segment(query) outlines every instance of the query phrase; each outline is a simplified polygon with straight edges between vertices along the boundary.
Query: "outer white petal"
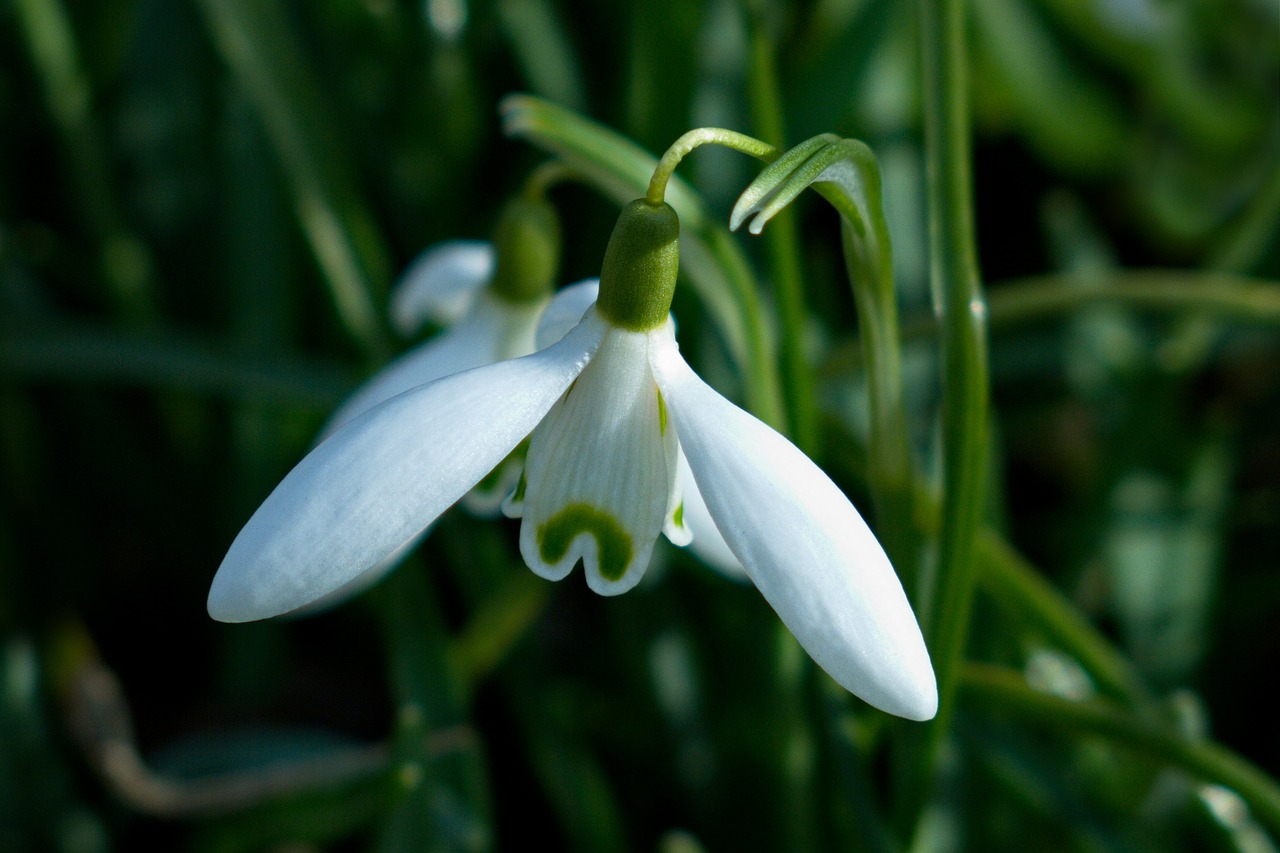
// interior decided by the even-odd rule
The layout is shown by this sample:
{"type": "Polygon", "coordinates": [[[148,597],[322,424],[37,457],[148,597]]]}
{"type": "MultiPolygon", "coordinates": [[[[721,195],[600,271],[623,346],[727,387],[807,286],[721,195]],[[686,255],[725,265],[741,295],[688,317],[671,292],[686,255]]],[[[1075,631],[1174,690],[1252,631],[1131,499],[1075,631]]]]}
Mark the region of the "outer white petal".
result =
{"type": "Polygon", "coordinates": [[[465,314],[478,290],[492,280],[496,262],[493,245],[485,241],[450,241],[430,247],[411,262],[396,284],[391,297],[391,312],[394,325],[404,336],[412,335],[429,320],[443,325],[455,322],[465,314]]]}
{"type": "Polygon", "coordinates": [[[430,526],[408,541],[377,565],[312,602],[282,615],[291,618],[318,615],[339,605],[373,587],[400,565],[398,564],[422,542],[430,531],[430,526]]]}
{"type": "Polygon", "coordinates": [[[688,547],[698,558],[731,579],[737,581],[745,581],[749,579],[742,565],[732,552],[717,528],[699,488],[695,481],[686,456],[681,452],[677,474],[683,494],[683,518],[686,526],[693,535],[688,547]]]}
{"type": "Polygon", "coordinates": [[[497,518],[503,515],[502,508],[508,496],[514,492],[522,476],[526,461],[527,443],[518,446],[484,478],[462,498],[461,505],[472,515],[483,518],[497,518]]]}
{"type": "MultiPolygon", "coordinates": [[[[534,572],[553,581],[564,578],[581,559],[589,587],[601,595],[616,595],[633,588],[643,575],[663,524],[670,492],[657,392],[649,362],[650,341],[656,334],[610,328],[590,364],[530,437],[520,541],[522,557],[534,572]]],[[[505,508],[514,511],[515,500],[505,508]]]]}
{"type": "Polygon", "coordinates": [[[544,303],[513,304],[481,291],[467,316],[456,325],[437,337],[408,351],[378,372],[335,410],[320,432],[321,441],[350,420],[384,401],[413,388],[448,375],[532,352],[534,348],[534,329],[544,303]]]}
{"type": "Polygon", "coordinates": [[[306,456],[265,501],[234,541],[213,582],[207,605],[211,616],[222,621],[238,622],[271,617],[306,605],[380,567],[500,462],[535,426],[590,360],[604,332],[604,323],[591,318],[554,347],[526,357],[456,374],[397,396],[350,422],[306,456]]]}
{"type": "Polygon", "coordinates": [[[541,349],[559,340],[582,319],[585,313],[596,301],[599,287],[599,278],[593,278],[565,287],[556,293],[542,314],[537,326],[535,347],[541,349]]]}
{"type": "Polygon", "coordinates": [[[813,659],[843,687],[884,711],[915,720],[932,719],[937,709],[936,681],[919,627],[898,579],[877,540],[839,488],[786,439],[715,392],[690,370],[673,342],[654,351],[654,371],[694,475],[719,530],[760,591],[813,659]]]}

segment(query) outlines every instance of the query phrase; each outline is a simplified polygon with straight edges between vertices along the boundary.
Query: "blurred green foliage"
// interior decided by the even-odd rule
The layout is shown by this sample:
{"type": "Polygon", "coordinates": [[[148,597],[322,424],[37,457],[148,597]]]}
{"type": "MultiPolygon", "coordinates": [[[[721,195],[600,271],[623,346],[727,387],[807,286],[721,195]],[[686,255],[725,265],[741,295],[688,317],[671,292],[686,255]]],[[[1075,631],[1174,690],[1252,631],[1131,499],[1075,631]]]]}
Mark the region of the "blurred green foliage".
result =
{"type": "MultiPolygon", "coordinates": [[[[550,587],[521,566],[512,527],[449,514],[399,573],[354,603],[314,619],[223,627],[204,615],[207,585],[235,531],[308,446],[329,408],[404,344],[387,330],[385,297],[396,270],[436,240],[488,236],[501,205],[545,154],[502,133],[497,104],[509,92],[529,92],[586,115],[657,154],[688,128],[720,124],[788,145],[825,131],[865,140],[878,157],[893,248],[909,438],[920,471],[936,469],[941,372],[929,289],[919,39],[914,7],[882,0],[639,0],[604,4],[566,0],[198,0],[4,0],[0,27],[0,851],[486,850],[547,846],[585,851],[868,850],[926,850],[1275,851],[1280,807],[1231,792],[1276,795],[1280,738],[1268,700],[1280,661],[1280,10],[1271,0],[971,0],[968,21],[978,259],[990,294],[992,434],[972,625],[956,712],[942,738],[935,785],[905,791],[902,767],[919,733],[847,697],[806,659],[753,588],[726,581],[674,548],[661,548],[646,584],[618,600],[593,597],[577,576],[550,587]]],[[[686,219],[686,239],[701,242],[676,301],[682,348],[712,382],[756,408],[815,405],[805,444],[868,515],[866,380],[835,210],[802,196],[783,243],[722,234],[733,202],[761,167],[730,152],[705,150],[680,167],[700,218],[686,219]],[[742,375],[743,351],[772,353],[783,329],[781,402],[742,375]],[[762,307],[725,328],[710,278],[762,307]],[[786,383],[798,363],[812,382],[812,402],[786,383]]],[[[564,282],[595,275],[627,175],[606,157],[593,180],[552,192],[565,223],[564,282]]],[[[939,484],[926,477],[918,511],[927,517],[939,484]]]]}

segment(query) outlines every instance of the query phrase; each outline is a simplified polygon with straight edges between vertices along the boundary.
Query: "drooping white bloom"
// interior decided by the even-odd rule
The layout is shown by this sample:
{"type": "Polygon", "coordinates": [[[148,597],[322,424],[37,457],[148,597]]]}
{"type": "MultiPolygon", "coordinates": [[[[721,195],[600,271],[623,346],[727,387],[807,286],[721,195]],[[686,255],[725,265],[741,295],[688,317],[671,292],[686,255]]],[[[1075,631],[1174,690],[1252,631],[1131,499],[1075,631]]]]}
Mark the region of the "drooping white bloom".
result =
{"type": "MultiPolygon", "coordinates": [[[[443,333],[401,355],[375,374],[336,409],[321,429],[319,440],[324,440],[354,417],[403,392],[445,376],[533,352],[539,318],[548,304],[549,296],[518,301],[504,298],[490,288],[495,265],[493,245],[479,241],[451,241],[431,247],[410,265],[392,293],[392,318],[401,333],[411,334],[429,321],[446,327],[443,333]]],[[[514,459],[481,487],[473,490],[464,498],[468,510],[483,515],[496,515],[503,497],[514,487],[521,465],[514,459]]]]}
{"type": "MultiPolygon", "coordinates": [[[[397,552],[530,437],[525,474],[504,509],[522,518],[520,545],[525,562],[543,578],[562,579],[581,561],[590,588],[607,595],[622,593],[639,582],[660,532],[677,542],[687,540],[680,477],[682,451],[715,525],[732,553],[809,654],[842,686],[885,711],[920,721],[934,716],[938,699],[931,664],[911,608],[884,551],[843,493],[789,441],[709,388],[683,361],[666,312],[674,282],[674,247],[654,262],[642,244],[657,237],[645,234],[625,245],[613,267],[625,281],[595,303],[561,339],[530,355],[460,373],[411,389],[356,416],[302,460],[258,510],[232,545],[209,591],[209,614],[222,621],[249,621],[289,612],[350,583],[397,552]],[[671,271],[665,298],[636,300],[625,282],[645,277],[653,265],[671,271]]],[[[609,275],[614,242],[604,264],[609,275]]]]}
{"type": "Polygon", "coordinates": [[[488,290],[494,267],[492,244],[478,241],[452,241],[433,246],[411,263],[392,293],[392,318],[398,330],[407,337],[430,321],[447,328],[445,332],[412,349],[383,368],[337,408],[321,430],[321,440],[355,416],[385,400],[414,387],[454,373],[533,352],[537,322],[550,297],[517,302],[501,298],[488,290]]]}
{"type": "MultiPolygon", "coordinates": [[[[371,377],[333,412],[318,435],[322,442],[352,419],[404,392],[452,374],[528,354],[559,339],[577,323],[596,298],[599,280],[591,279],[561,290],[554,299],[542,298],[515,302],[491,292],[496,257],[493,244],[483,241],[445,241],[426,250],[407,267],[391,294],[392,318],[399,332],[409,336],[429,322],[446,327],[439,335],[401,355],[371,377]]],[[[691,533],[696,539],[695,554],[730,578],[744,578],[743,571],[706,514],[703,501],[694,487],[686,500],[688,520],[676,544],[688,544],[691,533]]],[[[316,598],[288,612],[294,615],[311,615],[334,606],[372,587],[399,564],[427,534],[426,527],[383,560],[333,589],[317,589],[316,598]]],[[[502,501],[516,487],[525,463],[519,448],[460,499],[468,511],[484,517],[499,515],[502,501]]]]}
{"type": "MultiPolygon", "coordinates": [[[[458,240],[439,243],[425,250],[407,267],[391,293],[391,317],[397,331],[408,337],[430,322],[447,328],[443,333],[400,355],[363,384],[331,414],[317,437],[322,442],[353,418],[400,393],[449,375],[533,352],[537,320],[548,304],[548,297],[513,301],[491,292],[497,252],[490,242],[458,240]]],[[[338,604],[374,585],[399,564],[427,533],[425,528],[389,556],[338,587],[324,592],[291,612],[308,616],[338,604]]],[[[502,499],[514,486],[522,467],[519,458],[502,462],[489,478],[463,496],[464,506],[479,515],[496,515],[502,499]]]]}

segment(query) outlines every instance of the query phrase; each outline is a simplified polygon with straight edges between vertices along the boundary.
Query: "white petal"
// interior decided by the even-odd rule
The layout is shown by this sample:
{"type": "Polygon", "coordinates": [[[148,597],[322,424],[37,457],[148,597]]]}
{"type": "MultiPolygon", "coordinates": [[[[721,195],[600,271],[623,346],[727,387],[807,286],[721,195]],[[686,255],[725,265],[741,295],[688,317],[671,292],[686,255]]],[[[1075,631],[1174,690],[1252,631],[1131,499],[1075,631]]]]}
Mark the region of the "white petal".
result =
{"type": "Polygon", "coordinates": [[[633,588],[643,574],[662,526],[670,492],[656,387],[649,364],[650,334],[611,328],[588,367],[530,437],[520,541],[522,556],[534,572],[553,581],[565,577],[581,559],[589,586],[599,594],[615,595],[633,588]]]}
{"type": "Polygon", "coordinates": [[[376,373],[333,413],[320,432],[321,441],[353,418],[398,394],[448,375],[532,352],[535,326],[543,303],[513,304],[482,291],[466,317],[441,335],[407,352],[376,373]]]}
{"type": "Polygon", "coordinates": [[[391,312],[394,325],[405,336],[411,336],[429,320],[444,325],[455,322],[464,315],[476,293],[492,279],[496,262],[493,245],[485,241],[451,241],[432,246],[411,262],[394,287],[391,300],[391,312]]]}
{"type": "Polygon", "coordinates": [[[557,292],[547,306],[538,323],[536,335],[536,349],[542,349],[559,340],[582,319],[585,313],[595,302],[598,294],[599,282],[598,278],[593,278],[566,287],[557,292]]]}
{"type": "Polygon", "coordinates": [[[743,566],[734,555],[713,521],[700,490],[695,481],[686,456],[681,451],[677,476],[682,490],[683,520],[693,537],[688,547],[698,558],[730,579],[737,581],[745,581],[749,579],[743,566]]]}
{"type": "Polygon", "coordinates": [[[212,584],[207,609],[216,620],[238,622],[269,617],[301,608],[371,571],[375,571],[498,464],[529,433],[581,371],[598,345],[606,324],[585,322],[556,346],[536,354],[453,375],[398,396],[354,419],[307,455],[265,501],[234,541],[212,584]]]}
{"type": "Polygon", "coordinates": [[[392,571],[425,539],[431,528],[429,527],[408,541],[377,565],[310,603],[281,615],[289,618],[314,616],[329,610],[339,605],[373,587],[392,571]]]}
{"type": "Polygon", "coordinates": [[[461,499],[461,504],[470,514],[483,518],[495,518],[503,516],[502,508],[508,496],[512,495],[522,477],[527,455],[527,442],[522,442],[479,483],[461,499]]]}
{"type": "Polygon", "coordinates": [[[806,456],[775,431],[726,400],[695,375],[672,343],[654,350],[654,371],[694,475],[719,530],[762,593],[811,657],[842,686],[882,710],[917,721],[934,717],[937,705],[936,682],[921,632],[898,579],[878,542],[846,497],[806,456]]]}

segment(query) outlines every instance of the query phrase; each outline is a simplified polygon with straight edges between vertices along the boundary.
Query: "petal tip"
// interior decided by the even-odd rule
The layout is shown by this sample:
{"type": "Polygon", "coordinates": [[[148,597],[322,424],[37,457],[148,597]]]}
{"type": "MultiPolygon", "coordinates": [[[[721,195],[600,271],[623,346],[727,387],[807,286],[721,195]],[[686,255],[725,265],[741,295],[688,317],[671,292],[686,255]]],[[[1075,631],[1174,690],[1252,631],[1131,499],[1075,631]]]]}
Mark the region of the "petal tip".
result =
{"type": "Polygon", "coordinates": [[[902,697],[902,703],[897,710],[892,712],[899,716],[912,721],[921,722],[929,721],[936,716],[939,702],[936,683],[931,672],[926,682],[922,682],[912,685],[913,690],[910,694],[902,697]]]}
{"type": "Polygon", "coordinates": [[[232,624],[248,622],[260,618],[246,612],[242,596],[236,594],[228,588],[228,583],[219,583],[217,575],[212,585],[207,599],[206,608],[209,616],[216,621],[232,624]]]}
{"type": "Polygon", "coordinates": [[[922,665],[918,662],[911,664],[902,661],[889,677],[881,682],[879,688],[863,691],[851,691],[867,699],[869,703],[885,712],[911,721],[924,722],[933,719],[937,714],[939,702],[936,678],[931,665],[926,659],[922,665]]]}

